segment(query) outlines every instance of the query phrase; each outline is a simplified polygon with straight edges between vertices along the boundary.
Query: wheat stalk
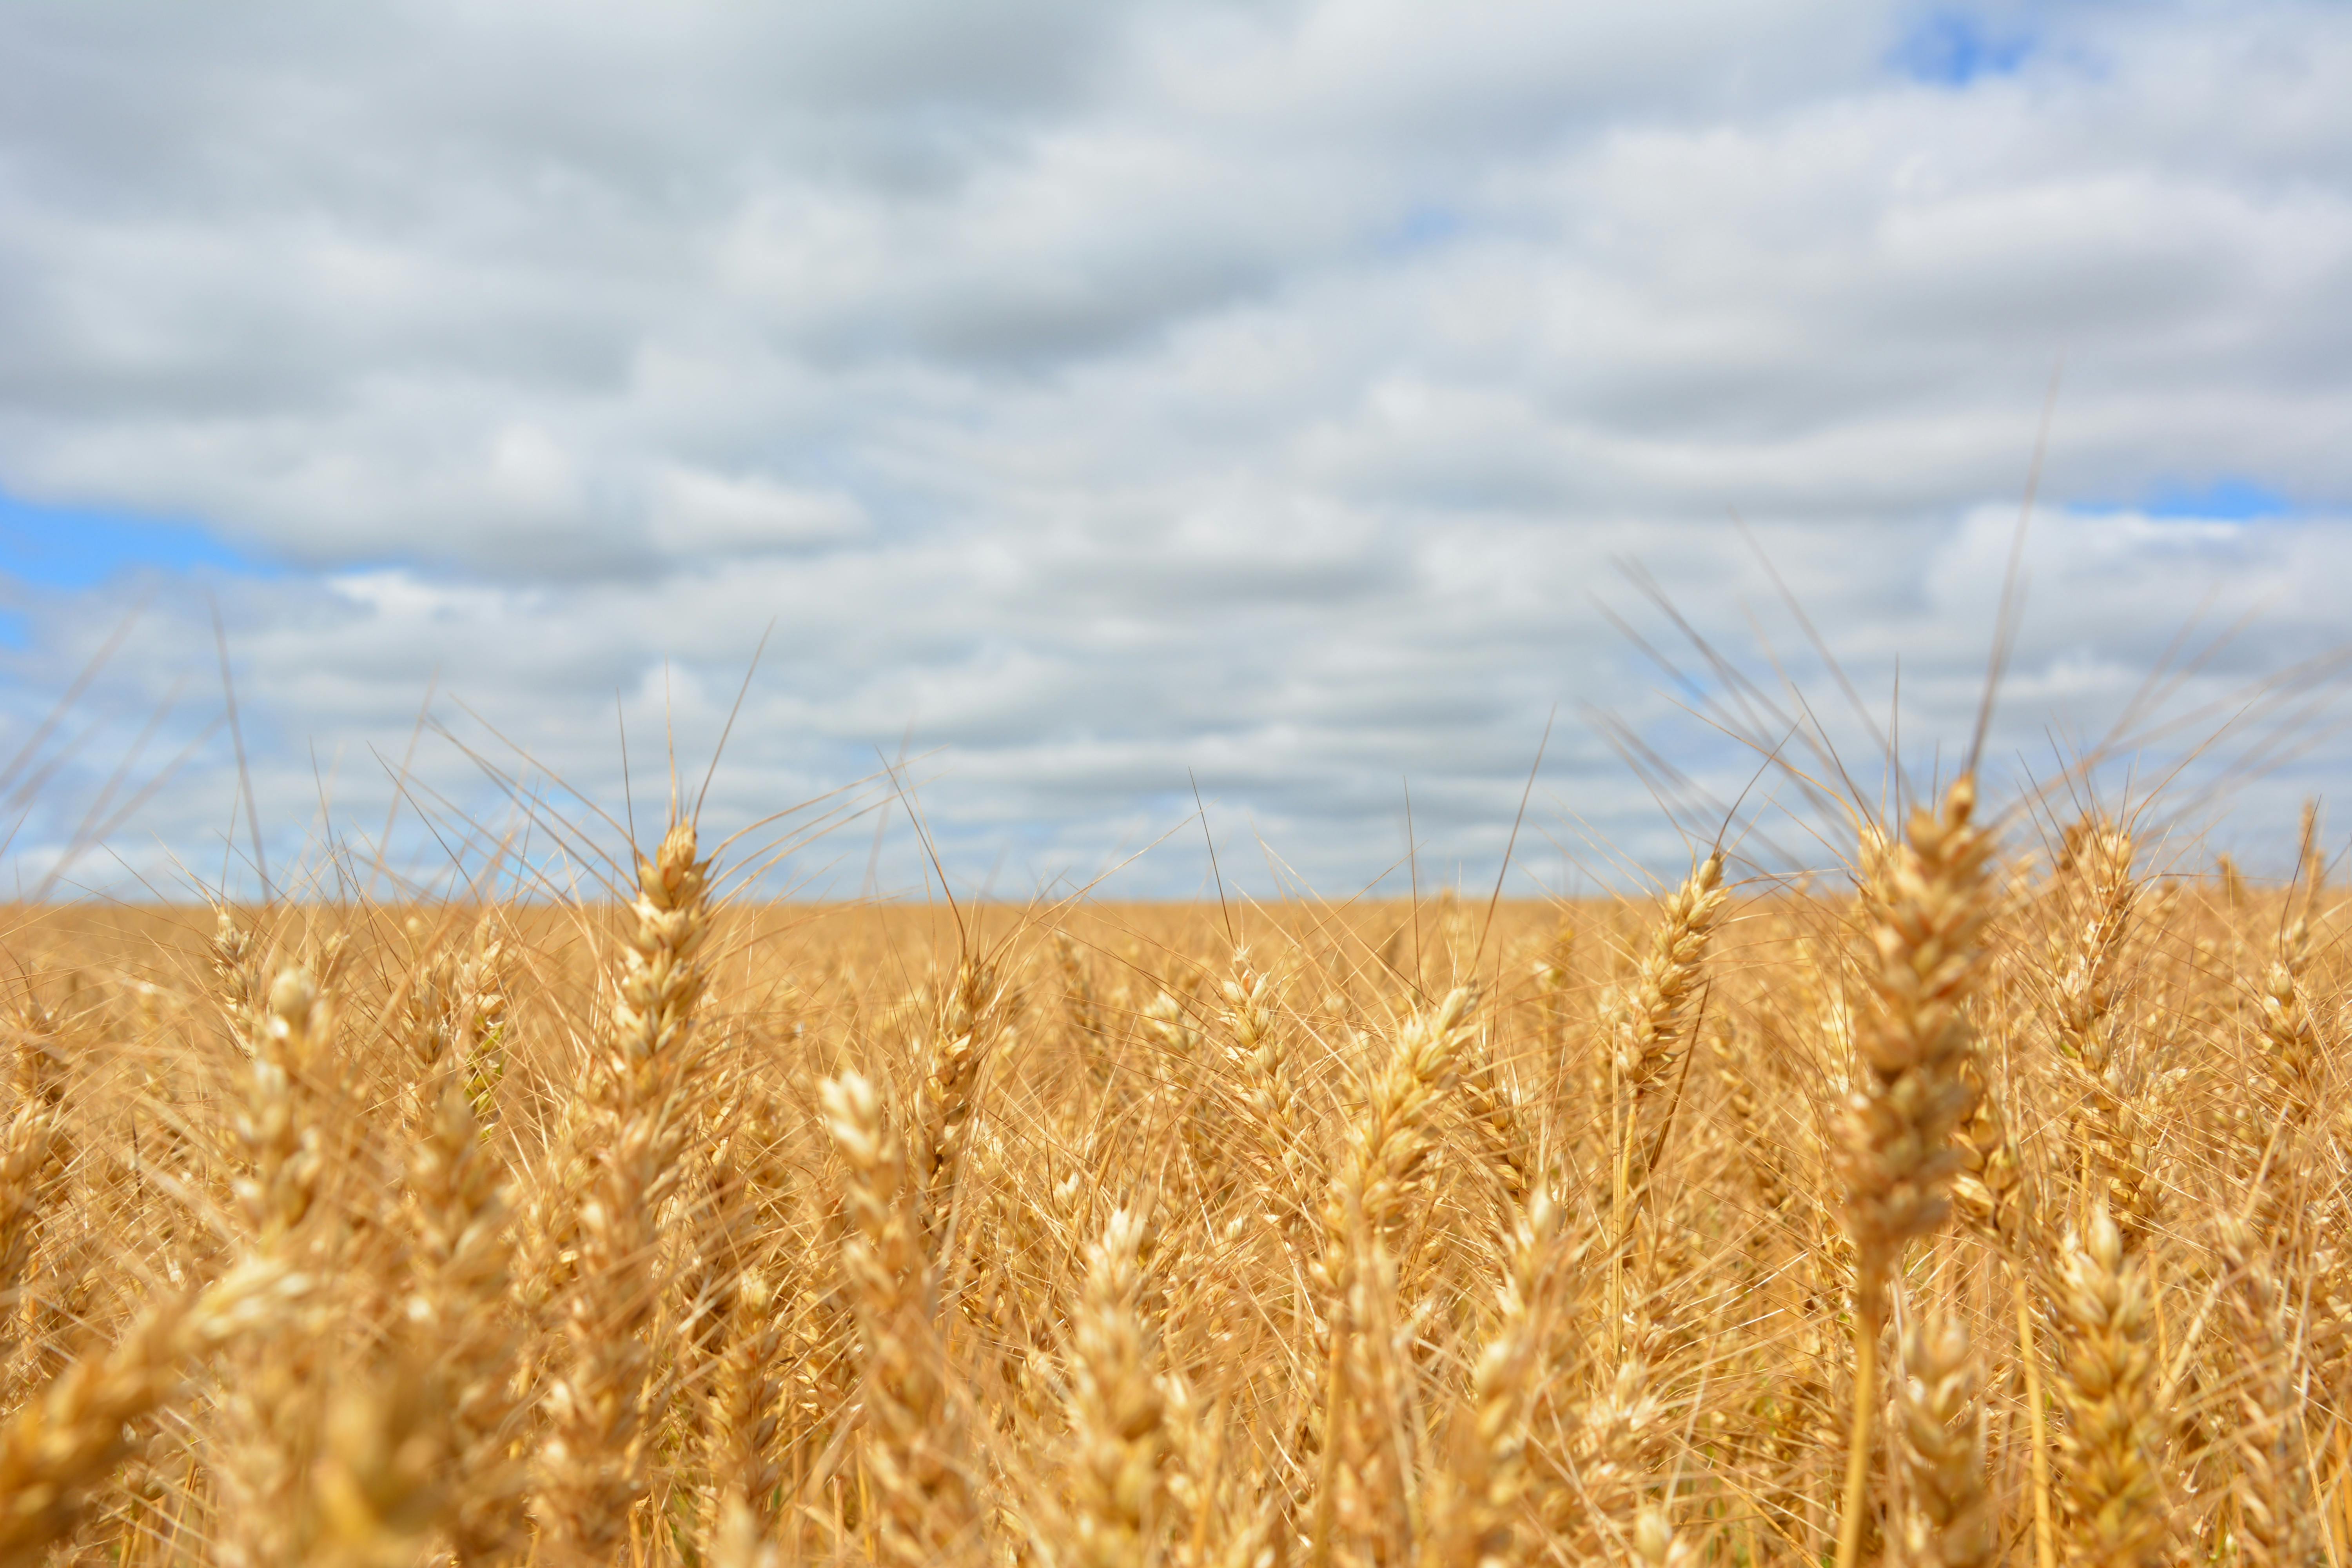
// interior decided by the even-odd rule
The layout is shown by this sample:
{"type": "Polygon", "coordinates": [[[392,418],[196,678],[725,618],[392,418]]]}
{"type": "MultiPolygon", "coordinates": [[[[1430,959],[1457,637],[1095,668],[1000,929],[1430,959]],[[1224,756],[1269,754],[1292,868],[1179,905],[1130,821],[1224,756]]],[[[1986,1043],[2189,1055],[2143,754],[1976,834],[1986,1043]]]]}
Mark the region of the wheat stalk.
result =
{"type": "Polygon", "coordinates": [[[775,1515],[774,1497],[783,1479],[778,1456],[785,1331],[774,1282],[757,1272],[746,1274],[736,1285],[730,1337],[721,1356],[712,1402],[712,1483],[723,1510],[740,1510],[761,1535],[772,1528],[775,1515]]]}
{"type": "Polygon", "coordinates": [[[1432,1508],[1420,1559],[1424,1568],[1475,1568],[1510,1561],[1515,1548],[1511,1516],[1528,1484],[1525,1427],[1549,1331],[1553,1280],[1560,1248],[1562,1214],[1548,1190],[1538,1187],[1516,1215],[1506,1250],[1506,1270],[1497,1289],[1497,1319],[1473,1367],[1467,1399],[1457,1416],[1450,1464],[1432,1508]]]}
{"type": "MultiPolygon", "coordinates": [[[[520,1468],[509,1458],[518,1403],[512,1388],[520,1343],[505,1310],[512,1259],[509,1183],[477,1117],[475,1099],[453,1075],[443,1081],[436,1117],[410,1155],[408,1189],[414,1283],[406,1314],[430,1360],[424,1370],[446,1460],[466,1477],[466,1485],[447,1489],[442,1521],[457,1562],[468,1565],[503,1561],[516,1543],[515,1501],[521,1488],[520,1468]]],[[[342,1431],[378,1432],[379,1412],[373,1394],[361,1396],[342,1431]]]]}
{"type": "Polygon", "coordinates": [[[1475,989],[1464,985],[1450,992],[1435,1009],[1412,1015],[1397,1035],[1360,1114],[1349,1124],[1324,1207],[1324,1250],[1317,1270],[1325,1305],[1322,1438],[1324,1448],[1313,1529],[1313,1550],[1318,1565],[1332,1560],[1341,1533],[1373,1539],[1376,1551],[1402,1551],[1412,1532],[1404,1468],[1393,1453],[1403,1378],[1395,1355],[1398,1259],[1393,1244],[1399,1220],[1435,1143],[1437,1110],[1454,1079],[1465,1024],[1476,1000],[1475,989]]]}
{"type": "Polygon", "coordinates": [[[904,1152],[873,1084],[854,1072],[826,1081],[821,1090],[824,1116],[845,1171],[841,1196],[849,1225],[841,1247],[841,1268],[856,1300],[866,1401],[867,1464],[882,1499],[876,1525],[883,1560],[906,1568],[951,1561],[972,1550],[979,1517],[947,1392],[945,1359],[935,1320],[931,1263],[923,1250],[917,1190],[904,1152]]]}
{"type": "Polygon", "coordinates": [[[1690,1043],[1685,1020],[1698,994],[1707,946],[1728,895],[1720,883],[1725,858],[1716,849],[1692,871],[1667,903],[1634,980],[1611,1025],[1611,1062],[1616,1089],[1619,1148],[1613,1191],[1615,1230],[1623,1233],[1631,1194],[1643,1178],[1648,1155],[1643,1134],[1673,1068],[1690,1043]]]}
{"type": "Polygon", "coordinates": [[[1138,1308],[1143,1283],[1139,1256],[1146,1228],[1139,1215],[1124,1207],[1114,1211],[1087,1251],[1085,1286],[1072,1315],[1067,1400],[1074,1554],[1091,1568],[1142,1568],[1152,1557],[1151,1545],[1160,1510],[1164,1401],[1154,1378],[1155,1345],[1138,1308]]]}
{"type": "Polygon", "coordinates": [[[706,977],[701,954],[708,926],[708,864],[698,857],[695,827],[682,819],[670,826],[654,858],[640,858],[634,924],[623,946],[611,1014],[592,1065],[597,1136],[589,1184],[574,1221],[579,1250],[578,1279],[563,1307],[564,1365],[546,1394],[551,1431],[543,1449],[537,1508],[543,1551],[558,1565],[607,1563],[628,1539],[630,1510],[648,1489],[648,1442],[660,1425],[659,1394],[652,1383],[656,1216],[676,1182],[687,1128],[691,1028],[706,977]]]}
{"type": "Polygon", "coordinates": [[[2095,1209],[2084,1232],[2066,1237],[2053,1298],[2067,1348],[2061,1363],[2061,1394],[2071,1420],[2062,1446],[2064,1500],[2074,1561],[2097,1568],[2128,1568],[2155,1560],[2162,1537],[2160,1490],[2156,1464],[2151,1304],[2143,1261],[2127,1257],[2120,1230],[2104,1209],[2095,1209]]]}
{"type": "Polygon", "coordinates": [[[1972,1042],[1962,1003],[1982,976],[1979,942],[1990,915],[1991,837],[1975,824],[1975,782],[1964,775],[1946,793],[1940,811],[1915,810],[1903,845],[1884,845],[1868,857],[1864,894],[1865,944],[1858,958],[1870,1008],[1857,1026],[1855,1046],[1863,1080],[1850,1099],[1840,1162],[1844,1178],[1846,1219],[1856,1250],[1854,1397],[1836,1568],[1854,1568],[1862,1542],[1870,1436],[1886,1280],[1906,1245],[1940,1226],[1950,1204],[1945,1190],[1960,1162],[1951,1139],[1975,1098],[1963,1072],[1972,1042]]]}

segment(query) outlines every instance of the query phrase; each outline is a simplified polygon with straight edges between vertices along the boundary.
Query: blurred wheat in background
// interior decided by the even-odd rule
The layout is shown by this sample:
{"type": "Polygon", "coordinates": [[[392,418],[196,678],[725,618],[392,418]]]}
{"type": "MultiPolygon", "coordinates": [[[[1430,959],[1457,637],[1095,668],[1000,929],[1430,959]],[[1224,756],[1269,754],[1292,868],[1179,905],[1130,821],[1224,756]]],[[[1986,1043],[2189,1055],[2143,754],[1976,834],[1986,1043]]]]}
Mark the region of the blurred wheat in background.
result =
{"type": "Polygon", "coordinates": [[[1845,879],[1742,881],[1712,852],[1655,901],[918,908],[714,903],[718,869],[683,819],[636,865],[633,901],[425,906],[316,901],[184,911],[22,905],[7,918],[10,1098],[0,1163],[6,1428],[0,1447],[0,1558],[133,1563],[456,1563],[1622,1564],[2344,1563],[2352,1436],[2339,1413],[2352,1367],[2339,905],[2313,851],[2288,888],[2155,859],[2126,816],[2000,809],[1965,776],[1885,825],[1858,821],[1845,879]]]}

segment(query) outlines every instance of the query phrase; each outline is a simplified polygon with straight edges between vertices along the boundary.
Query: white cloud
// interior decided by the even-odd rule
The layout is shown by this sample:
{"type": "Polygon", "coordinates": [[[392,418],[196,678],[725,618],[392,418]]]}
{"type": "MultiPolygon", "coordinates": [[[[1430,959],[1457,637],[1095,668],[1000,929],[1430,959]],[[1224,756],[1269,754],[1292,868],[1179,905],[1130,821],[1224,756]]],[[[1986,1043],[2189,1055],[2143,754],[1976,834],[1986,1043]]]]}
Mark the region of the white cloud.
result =
{"type": "Polygon", "coordinates": [[[656,542],[668,552],[726,552],[754,553],[795,546],[837,542],[861,531],[866,520],[856,499],[837,491],[811,491],[781,485],[759,476],[730,477],[673,465],[657,474],[651,518],[656,542]]]}
{"type": "MultiPolygon", "coordinates": [[[[339,753],[341,799],[378,820],[427,684],[598,798],[619,801],[615,693],[642,764],[670,710],[683,755],[715,741],[751,647],[776,630],[711,798],[734,821],[861,775],[912,732],[940,831],[982,870],[1013,842],[1013,881],[1087,865],[1190,805],[1190,768],[1233,833],[1251,821],[1326,886],[1373,876],[1397,853],[1404,779],[1434,862],[1497,855],[1537,733],[1559,705],[1549,807],[1654,858],[1680,853],[1645,790],[1580,716],[1613,709],[1710,788],[1735,791],[1749,760],[1689,722],[1595,598],[1664,645],[1673,629],[1617,570],[1630,557],[1769,687],[1771,650],[1844,709],[1727,514],[1744,516],[1874,706],[1886,704],[1900,658],[1906,737],[1966,738],[2045,384],[2063,357],[2032,604],[1995,751],[2043,757],[2044,721],[2095,733],[2137,691],[2185,618],[2256,619],[2170,697],[2189,705],[2333,646],[2352,482],[2352,113],[2339,91],[2352,18],[2331,5],[1985,8],[1974,25],[2028,47],[2015,68],[1961,83],[1916,81],[1900,68],[1921,7],[1286,4],[855,7],[264,5],[199,24],[169,8],[57,4],[0,14],[13,89],[0,108],[0,491],[198,521],[267,570],[219,579],[266,803],[292,834],[339,753]],[[2259,522],[2147,516],[2145,503],[2230,479],[2280,492],[2300,510],[2259,522]]],[[[121,583],[87,596],[16,587],[16,725],[89,649],[121,583]]],[[[127,716],[209,667],[209,616],[170,575],[105,690],[127,716]]],[[[218,747],[142,821],[184,856],[228,819],[218,747]]],[[[482,811],[498,795],[443,741],[419,748],[433,786],[482,811]]],[[[2256,817],[2325,773],[2320,752],[2245,795],[2256,817]]],[[[1188,891],[1196,868],[1175,849],[1135,886],[1188,891]]]]}

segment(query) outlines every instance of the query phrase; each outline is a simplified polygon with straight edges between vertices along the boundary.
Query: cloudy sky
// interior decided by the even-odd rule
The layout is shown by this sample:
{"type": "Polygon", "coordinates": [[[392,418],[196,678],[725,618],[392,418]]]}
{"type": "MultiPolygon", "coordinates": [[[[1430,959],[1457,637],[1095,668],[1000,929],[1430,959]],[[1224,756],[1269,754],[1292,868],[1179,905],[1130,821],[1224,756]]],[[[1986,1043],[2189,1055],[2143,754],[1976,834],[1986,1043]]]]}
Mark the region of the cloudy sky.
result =
{"type": "MultiPolygon", "coordinates": [[[[2259,856],[2344,763],[2326,671],[2352,580],[2352,12],[2340,5],[1464,4],[880,0],[856,6],[556,3],[177,5],[21,0],[0,20],[0,693],[15,876],[37,882],[78,837],[77,885],[252,883],[251,819],[280,881],[334,835],[366,860],[406,768],[391,861],[420,878],[518,826],[517,791],[556,819],[658,815],[671,743],[693,792],[770,624],[773,628],[704,807],[722,829],[830,794],[846,816],[778,873],[804,890],[920,888],[904,807],[877,824],[878,759],[901,757],[954,880],[1013,897],[1115,868],[1118,891],[1188,897],[1206,885],[1193,780],[1234,883],[1403,888],[1407,791],[1423,881],[1492,879],[1547,721],[1558,714],[1520,845],[1521,890],[1664,869],[1753,769],[1748,737],[1811,709],[1870,790],[1887,733],[1923,776],[1967,748],[2036,437],[2049,418],[2025,607],[1988,754],[2042,778],[2124,719],[2143,784],[2247,710],[2176,790],[2182,832],[2259,856]],[[236,734],[223,721],[215,609],[235,677],[236,734]]],[[[1825,859],[1798,819],[1785,776],[1750,800],[1753,849],[1825,859]]]]}

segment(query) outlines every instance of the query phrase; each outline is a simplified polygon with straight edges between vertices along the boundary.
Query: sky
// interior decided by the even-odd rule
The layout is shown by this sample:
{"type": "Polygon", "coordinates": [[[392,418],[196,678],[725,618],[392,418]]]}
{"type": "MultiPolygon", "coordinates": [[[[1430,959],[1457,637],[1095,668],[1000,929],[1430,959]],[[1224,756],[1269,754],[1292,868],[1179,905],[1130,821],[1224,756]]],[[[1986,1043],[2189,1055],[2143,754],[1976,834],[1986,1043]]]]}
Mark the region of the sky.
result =
{"type": "Polygon", "coordinates": [[[2022,847],[2084,796],[2148,807],[2168,856],[2284,864],[2298,803],[2343,772],[2335,679],[2352,558],[2352,9],[2331,4],[1652,4],[877,0],[859,6],[257,2],[230,8],[22,0],[0,19],[0,756],[16,887],[117,896],[502,885],[578,889],[677,791],[763,893],[919,896],[940,870],[961,897],[1397,892],[1460,884],[1559,893],[1671,877],[1725,823],[1751,871],[1833,867],[1844,843],[1832,785],[1868,803],[1948,774],[1970,750],[1997,639],[2008,656],[1982,756],[2022,847]]]}

